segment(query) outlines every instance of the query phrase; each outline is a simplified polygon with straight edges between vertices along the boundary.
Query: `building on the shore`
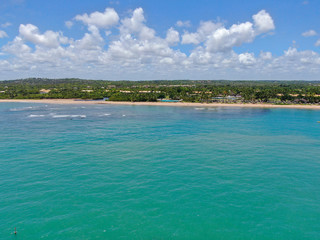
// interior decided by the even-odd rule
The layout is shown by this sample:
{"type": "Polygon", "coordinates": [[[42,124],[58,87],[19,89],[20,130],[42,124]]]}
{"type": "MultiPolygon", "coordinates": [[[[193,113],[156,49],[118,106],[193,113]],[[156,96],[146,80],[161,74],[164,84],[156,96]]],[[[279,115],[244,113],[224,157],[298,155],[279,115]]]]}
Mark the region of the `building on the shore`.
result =
{"type": "Polygon", "coordinates": [[[50,92],[52,90],[48,89],[40,89],[39,92],[41,94],[46,94],[50,92]]]}

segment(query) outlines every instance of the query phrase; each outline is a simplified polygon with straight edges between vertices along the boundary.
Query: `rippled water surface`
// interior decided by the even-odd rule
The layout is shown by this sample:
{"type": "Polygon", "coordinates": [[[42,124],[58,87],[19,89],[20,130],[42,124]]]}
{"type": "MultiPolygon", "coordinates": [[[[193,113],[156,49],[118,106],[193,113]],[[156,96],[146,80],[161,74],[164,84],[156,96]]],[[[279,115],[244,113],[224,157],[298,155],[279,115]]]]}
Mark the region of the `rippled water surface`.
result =
{"type": "Polygon", "coordinates": [[[148,106],[76,105],[52,105],[25,103],[0,103],[0,239],[18,239],[22,240],[47,239],[292,239],[320,239],[320,122],[320,111],[312,110],[277,109],[170,107],[148,106]],[[13,235],[16,226],[18,234],[13,235]]]}

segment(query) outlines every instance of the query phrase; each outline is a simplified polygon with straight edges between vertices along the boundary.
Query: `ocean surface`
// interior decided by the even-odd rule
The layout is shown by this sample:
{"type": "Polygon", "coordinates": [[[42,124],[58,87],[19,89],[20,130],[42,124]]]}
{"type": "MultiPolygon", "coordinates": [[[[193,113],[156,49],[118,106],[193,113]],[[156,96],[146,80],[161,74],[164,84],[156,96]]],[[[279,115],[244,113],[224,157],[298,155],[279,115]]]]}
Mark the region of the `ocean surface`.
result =
{"type": "Polygon", "coordinates": [[[320,122],[320,111],[314,110],[234,108],[210,108],[106,105],[51,105],[32,103],[0,103],[0,239],[34,240],[39,239],[147,239],[214,239],[269,240],[320,239],[320,122]],[[17,235],[13,234],[16,227],[17,235]]]}

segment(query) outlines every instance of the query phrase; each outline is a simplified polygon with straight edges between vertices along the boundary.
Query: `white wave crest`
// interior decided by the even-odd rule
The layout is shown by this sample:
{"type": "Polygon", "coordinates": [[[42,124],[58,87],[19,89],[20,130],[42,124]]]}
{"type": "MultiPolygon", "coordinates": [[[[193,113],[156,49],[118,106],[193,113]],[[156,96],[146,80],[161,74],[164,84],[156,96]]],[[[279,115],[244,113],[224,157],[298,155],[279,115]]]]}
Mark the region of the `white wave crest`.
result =
{"type": "Polygon", "coordinates": [[[22,108],[14,108],[8,110],[10,111],[14,111],[12,112],[17,111],[24,111],[29,110],[34,108],[32,107],[24,107],[22,108]]]}
{"type": "Polygon", "coordinates": [[[31,118],[44,117],[46,116],[44,115],[38,115],[32,114],[27,117],[31,118]]]}
{"type": "Polygon", "coordinates": [[[86,118],[86,115],[52,115],[52,118],[86,118]]]}

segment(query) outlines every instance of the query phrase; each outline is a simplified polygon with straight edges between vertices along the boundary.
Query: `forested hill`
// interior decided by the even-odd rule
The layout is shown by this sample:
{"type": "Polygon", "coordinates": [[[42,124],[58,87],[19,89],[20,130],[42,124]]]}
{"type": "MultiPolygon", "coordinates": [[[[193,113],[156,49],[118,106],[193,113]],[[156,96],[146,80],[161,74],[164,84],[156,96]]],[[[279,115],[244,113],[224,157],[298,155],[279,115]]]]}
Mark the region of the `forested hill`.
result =
{"type": "Polygon", "coordinates": [[[302,103],[320,103],[320,81],[239,81],[217,80],[165,80],[143,81],[116,81],[94,80],[86,80],[73,78],[67,79],[56,79],[31,78],[27,79],[4,81],[0,81],[0,99],[33,99],[56,98],[67,98],[98,99],[107,98],[114,101],[156,101],[160,99],[165,99],[178,100],[188,102],[265,102],[279,104],[302,103]]]}

